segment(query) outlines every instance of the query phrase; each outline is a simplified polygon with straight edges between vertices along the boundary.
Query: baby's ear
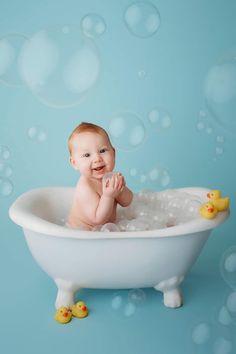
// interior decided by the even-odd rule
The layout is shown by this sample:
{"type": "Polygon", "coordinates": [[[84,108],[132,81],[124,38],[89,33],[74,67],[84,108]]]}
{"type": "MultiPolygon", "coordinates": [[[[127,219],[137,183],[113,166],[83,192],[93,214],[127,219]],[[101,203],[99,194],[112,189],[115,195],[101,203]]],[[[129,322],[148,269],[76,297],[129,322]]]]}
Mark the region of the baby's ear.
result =
{"type": "Polygon", "coordinates": [[[70,155],[69,161],[71,165],[74,169],[77,169],[76,162],[70,155]]]}

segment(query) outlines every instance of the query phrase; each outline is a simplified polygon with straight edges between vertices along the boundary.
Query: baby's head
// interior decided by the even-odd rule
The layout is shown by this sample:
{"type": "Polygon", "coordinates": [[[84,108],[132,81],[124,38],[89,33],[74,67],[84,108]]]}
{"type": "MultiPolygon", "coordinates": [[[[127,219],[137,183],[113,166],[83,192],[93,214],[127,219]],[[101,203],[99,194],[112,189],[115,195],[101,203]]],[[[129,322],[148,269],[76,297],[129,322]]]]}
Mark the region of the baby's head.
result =
{"type": "Polygon", "coordinates": [[[104,174],[113,170],[115,163],[115,150],[112,145],[110,141],[109,137],[106,131],[101,127],[91,123],[83,122],[74,129],[68,140],[68,144],[70,155],[70,162],[73,168],[80,171],[81,175],[83,175],[90,178],[94,178],[98,179],[102,178],[104,174]]]}

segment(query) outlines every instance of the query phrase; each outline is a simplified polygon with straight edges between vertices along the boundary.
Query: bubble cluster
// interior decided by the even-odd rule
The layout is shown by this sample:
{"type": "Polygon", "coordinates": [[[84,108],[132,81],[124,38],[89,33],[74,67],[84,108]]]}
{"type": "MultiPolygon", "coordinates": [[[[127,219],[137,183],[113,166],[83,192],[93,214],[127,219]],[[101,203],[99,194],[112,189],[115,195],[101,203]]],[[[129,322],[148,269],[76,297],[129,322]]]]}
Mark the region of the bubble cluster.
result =
{"type": "Polygon", "coordinates": [[[155,131],[159,132],[163,130],[169,129],[172,125],[172,120],[169,114],[165,109],[159,107],[151,110],[148,114],[148,120],[151,125],[151,128],[155,131]]]}
{"type": "Polygon", "coordinates": [[[222,134],[222,132],[217,132],[217,127],[212,124],[213,123],[208,111],[204,110],[200,110],[198,120],[196,126],[197,130],[202,133],[204,133],[209,136],[209,135],[213,135],[214,137],[214,144],[215,142],[214,151],[214,155],[215,155],[214,159],[215,161],[217,157],[218,158],[223,155],[225,147],[224,145],[225,143],[225,138],[222,134]]]}
{"type": "Polygon", "coordinates": [[[159,28],[161,22],[160,15],[156,7],[150,2],[139,1],[141,2],[136,2],[127,7],[124,16],[125,23],[130,33],[138,37],[145,38],[149,37],[155,34],[159,28]]]}
{"type": "Polygon", "coordinates": [[[221,274],[226,283],[231,287],[231,288],[236,290],[236,246],[233,246],[226,250],[221,259],[220,266],[221,274]]]}
{"type": "Polygon", "coordinates": [[[83,33],[87,36],[91,38],[96,38],[101,36],[106,30],[106,24],[104,20],[101,16],[97,14],[91,13],[92,14],[88,14],[82,18],[81,23],[81,28],[83,33]]]}
{"type": "Polygon", "coordinates": [[[47,136],[45,132],[41,127],[35,126],[28,129],[28,136],[30,139],[41,143],[42,142],[44,142],[46,140],[47,136]]]}
{"type": "Polygon", "coordinates": [[[6,146],[0,145],[0,198],[7,197],[12,194],[13,190],[14,189],[13,184],[9,178],[12,174],[12,168],[8,161],[9,158],[11,154],[9,148],[6,146]]]}
{"type": "Polygon", "coordinates": [[[181,224],[190,221],[199,217],[199,208],[202,202],[199,197],[186,193],[181,192],[174,190],[166,190],[162,192],[144,191],[134,194],[133,201],[129,207],[124,208],[118,207],[117,212],[117,219],[116,224],[110,223],[94,228],[93,231],[117,232],[122,231],[139,231],[159,229],[181,224]]]}
{"type": "Polygon", "coordinates": [[[131,290],[127,292],[126,290],[122,291],[119,291],[113,294],[111,302],[111,307],[115,314],[120,317],[123,318],[127,318],[135,314],[135,313],[144,302],[145,304],[146,298],[146,294],[144,290],[140,289],[131,289],[131,290]]]}
{"type": "Polygon", "coordinates": [[[19,68],[22,79],[32,92],[43,102],[49,105],[60,108],[72,106],[81,102],[95,85],[99,76],[101,66],[98,51],[92,40],[84,37],[79,28],[70,26],[56,26],[53,28],[39,31],[31,36],[23,45],[19,58],[19,68]]]}
{"type": "Polygon", "coordinates": [[[156,186],[158,184],[163,187],[167,187],[170,183],[170,176],[168,171],[164,168],[158,166],[154,166],[149,170],[144,173],[143,171],[139,172],[138,172],[136,168],[131,168],[130,171],[130,176],[138,180],[139,183],[144,184],[148,183],[156,186]]]}
{"type": "Polygon", "coordinates": [[[206,101],[207,107],[211,113],[214,120],[218,123],[225,129],[233,133],[236,133],[236,119],[235,115],[236,107],[236,53],[231,53],[221,60],[215,65],[210,68],[206,77],[204,86],[204,90],[206,101]]]}
{"type": "Polygon", "coordinates": [[[27,37],[20,34],[12,33],[0,38],[0,81],[8,85],[15,86],[19,87],[23,85],[22,79],[19,74],[18,65],[18,60],[22,46],[27,42],[27,37]]]}
{"type": "Polygon", "coordinates": [[[122,112],[122,113],[114,117],[110,120],[109,127],[109,132],[112,140],[117,148],[124,151],[131,151],[135,149],[141,145],[145,139],[146,133],[144,125],[141,119],[137,114],[129,112],[122,112]]]}

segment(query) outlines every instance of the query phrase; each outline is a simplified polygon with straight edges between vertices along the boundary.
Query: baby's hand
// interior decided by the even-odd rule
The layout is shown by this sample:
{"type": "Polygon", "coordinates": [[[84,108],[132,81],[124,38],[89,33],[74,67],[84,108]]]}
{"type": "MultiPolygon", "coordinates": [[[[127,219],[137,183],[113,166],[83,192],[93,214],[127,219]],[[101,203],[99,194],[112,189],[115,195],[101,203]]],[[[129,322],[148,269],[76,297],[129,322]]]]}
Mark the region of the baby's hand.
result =
{"type": "Polygon", "coordinates": [[[120,174],[114,174],[111,178],[105,179],[103,180],[102,185],[103,191],[103,195],[110,197],[116,198],[122,191],[124,188],[125,184],[124,177],[120,174]]]}

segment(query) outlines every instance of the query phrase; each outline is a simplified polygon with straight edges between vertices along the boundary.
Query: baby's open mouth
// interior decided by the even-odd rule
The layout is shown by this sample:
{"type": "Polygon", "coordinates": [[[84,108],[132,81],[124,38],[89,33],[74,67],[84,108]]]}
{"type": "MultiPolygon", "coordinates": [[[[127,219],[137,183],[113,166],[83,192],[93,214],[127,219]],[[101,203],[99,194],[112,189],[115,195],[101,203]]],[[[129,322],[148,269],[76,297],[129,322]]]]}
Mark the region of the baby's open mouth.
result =
{"type": "Polygon", "coordinates": [[[96,171],[100,171],[106,166],[101,166],[93,169],[96,171]]]}

